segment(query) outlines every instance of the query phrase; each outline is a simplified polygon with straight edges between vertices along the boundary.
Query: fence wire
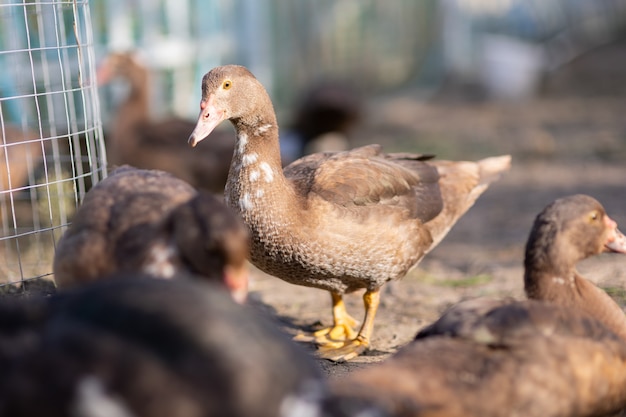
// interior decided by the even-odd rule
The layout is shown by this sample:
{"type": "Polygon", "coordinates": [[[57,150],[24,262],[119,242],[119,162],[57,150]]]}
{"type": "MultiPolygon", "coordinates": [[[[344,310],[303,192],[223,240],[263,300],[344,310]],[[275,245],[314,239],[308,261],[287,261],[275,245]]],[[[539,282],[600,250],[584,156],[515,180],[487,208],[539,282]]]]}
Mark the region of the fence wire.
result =
{"type": "Polygon", "coordinates": [[[37,278],[51,278],[55,244],[69,222],[72,214],[90,186],[106,176],[106,162],[95,73],[95,61],[88,1],[68,1],[52,0],[36,2],[7,2],[0,4],[0,66],[3,70],[0,79],[0,287],[37,278]]]}

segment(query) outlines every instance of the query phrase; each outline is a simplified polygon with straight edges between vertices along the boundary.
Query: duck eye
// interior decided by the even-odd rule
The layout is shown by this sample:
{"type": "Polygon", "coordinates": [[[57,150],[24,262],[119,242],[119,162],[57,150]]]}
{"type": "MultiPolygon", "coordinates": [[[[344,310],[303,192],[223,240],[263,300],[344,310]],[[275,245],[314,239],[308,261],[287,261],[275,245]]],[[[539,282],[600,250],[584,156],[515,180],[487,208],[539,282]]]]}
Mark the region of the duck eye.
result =
{"type": "Polygon", "coordinates": [[[227,80],[223,82],[223,89],[229,89],[232,85],[232,81],[228,80],[227,80]]]}

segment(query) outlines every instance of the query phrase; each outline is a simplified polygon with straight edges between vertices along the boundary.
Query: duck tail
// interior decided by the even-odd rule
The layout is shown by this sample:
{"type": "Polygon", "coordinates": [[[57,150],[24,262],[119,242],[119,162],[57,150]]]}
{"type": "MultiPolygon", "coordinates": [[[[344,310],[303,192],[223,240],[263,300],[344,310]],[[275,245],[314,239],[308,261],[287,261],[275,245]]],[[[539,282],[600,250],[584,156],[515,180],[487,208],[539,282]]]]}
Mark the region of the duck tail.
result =
{"type": "Polygon", "coordinates": [[[501,156],[485,158],[479,161],[478,162],[480,169],[480,184],[484,184],[486,185],[498,179],[502,173],[509,170],[511,166],[511,155],[503,155],[501,156]]]}

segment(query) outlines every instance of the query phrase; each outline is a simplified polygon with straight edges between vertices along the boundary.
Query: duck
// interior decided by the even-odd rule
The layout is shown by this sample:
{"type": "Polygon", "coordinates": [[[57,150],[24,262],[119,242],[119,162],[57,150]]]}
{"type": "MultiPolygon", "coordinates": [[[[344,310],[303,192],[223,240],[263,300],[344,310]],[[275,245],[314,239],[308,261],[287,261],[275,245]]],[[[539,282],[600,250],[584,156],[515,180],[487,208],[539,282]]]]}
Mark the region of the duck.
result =
{"type": "Polygon", "coordinates": [[[532,417],[605,415],[626,408],[626,341],[623,334],[626,327],[618,313],[619,306],[605,293],[575,271],[575,265],[585,258],[605,252],[626,253],[626,240],[598,200],[586,195],[572,195],[555,200],[537,215],[528,238],[524,259],[527,300],[478,298],[463,301],[450,307],[438,320],[419,331],[414,340],[382,363],[354,372],[344,378],[333,380],[331,389],[337,396],[368,401],[381,407],[391,416],[498,416],[521,415],[532,417]]]}
{"type": "Polygon", "coordinates": [[[199,120],[188,142],[193,147],[209,135],[222,121],[229,120],[235,128],[237,139],[224,194],[225,203],[241,216],[252,236],[250,260],[259,269],[290,283],[330,291],[334,325],[311,336],[319,347],[318,356],[334,361],[347,361],[369,349],[376,312],[380,302],[380,289],[387,282],[401,278],[441,241],[453,225],[473,204],[489,185],[510,167],[511,157],[507,155],[470,162],[436,161],[429,155],[405,153],[384,153],[380,145],[373,144],[337,153],[327,152],[307,155],[282,168],[277,121],[270,97],[264,87],[246,67],[235,65],[215,67],[203,77],[199,120]],[[346,312],[343,295],[362,289],[365,314],[361,327],[356,332],[357,321],[346,312]]]}
{"type": "Polygon", "coordinates": [[[4,163],[0,167],[0,191],[14,191],[29,184],[29,175],[32,176],[38,165],[43,158],[43,144],[37,133],[29,130],[24,130],[12,124],[7,124],[0,131],[0,157],[4,163]]]}
{"type": "Polygon", "coordinates": [[[537,215],[530,233],[525,250],[524,267],[524,290],[529,299],[543,300],[561,305],[570,305],[582,310],[599,319],[619,336],[626,340],[626,317],[621,307],[603,290],[581,275],[576,269],[576,264],[585,258],[604,252],[626,253],[626,238],[619,230],[615,221],[609,217],[601,203],[592,197],[584,194],[576,194],[557,199],[537,215]]]}
{"type": "Polygon", "coordinates": [[[286,128],[280,135],[281,157],[283,165],[287,165],[305,155],[321,152],[344,151],[349,149],[351,136],[356,127],[360,124],[364,116],[364,104],[361,96],[355,87],[345,80],[327,78],[319,80],[310,84],[299,95],[294,104],[295,108],[286,128]]]}
{"type": "Polygon", "coordinates": [[[158,278],[169,279],[180,274],[189,274],[197,277],[222,282],[237,301],[244,302],[247,297],[249,237],[248,231],[239,217],[223,204],[222,200],[211,193],[197,190],[184,181],[164,171],[139,169],[131,166],[123,166],[114,171],[88,191],[81,205],[77,210],[69,227],[57,242],[53,264],[54,279],[58,288],[65,289],[102,279],[116,272],[130,271],[146,273],[158,278]]]}
{"type": "Polygon", "coordinates": [[[0,382],[0,414],[21,417],[44,415],[54,417],[83,416],[192,417],[213,416],[254,417],[287,416],[312,409],[327,396],[326,383],[317,364],[310,355],[282,332],[270,317],[260,314],[250,306],[235,303],[218,283],[188,279],[156,280],[144,274],[115,273],[110,279],[94,282],[44,298],[22,299],[0,304],[0,363],[4,364],[0,382]]]}
{"type": "Polygon", "coordinates": [[[222,195],[228,172],[229,162],[232,156],[235,138],[232,131],[219,131],[220,140],[198,147],[197,152],[190,152],[183,139],[188,137],[195,127],[195,121],[171,115],[154,120],[150,114],[150,70],[141,60],[137,53],[128,51],[111,53],[98,66],[97,76],[99,85],[104,86],[116,79],[123,80],[128,86],[128,92],[125,99],[117,106],[111,125],[105,135],[108,161],[113,168],[125,165],[129,165],[144,169],[156,169],[168,172],[198,188],[217,194],[222,195]]]}
{"type": "Polygon", "coordinates": [[[36,132],[27,129],[23,129],[16,125],[7,123],[0,131],[0,173],[0,204],[2,208],[0,212],[0,219],[3,229],[2,236],[8,236],[10,231],[6,230],[15,224],[19,227],[33,227],[33,203],[27,187],[33,182],[36,172],[43,161],[45,145],[36,132]]]}
{"type": "Polygon", "coordinates": [[[496,300],[474,299],[461,302],[453,306],[438,320],[418,333],[417,337],[384,361],[330,380],[330,390],[334,396],[351,402],[361,401],[383,410],[388,415],[398,417],[431,417],[435,416],[460,417],[492,417],[518,415],[532,417],[576,417],[610,415],[626,406],[626,399],[623,394],[626,387],[626,343],[600,321],[576,308],[535,300],[496,300]]]}

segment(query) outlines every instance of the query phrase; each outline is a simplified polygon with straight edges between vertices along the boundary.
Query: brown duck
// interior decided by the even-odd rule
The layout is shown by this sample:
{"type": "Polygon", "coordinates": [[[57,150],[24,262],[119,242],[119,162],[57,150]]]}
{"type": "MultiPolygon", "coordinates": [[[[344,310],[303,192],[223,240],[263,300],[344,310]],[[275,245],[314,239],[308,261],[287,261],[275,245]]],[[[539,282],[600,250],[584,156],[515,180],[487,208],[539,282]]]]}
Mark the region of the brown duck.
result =
{"type": "Polygon", "coordinates": [[[588,195],[572,195],[555,201],[544,209],[536,218],[527,243],[524,263],[525,267],[524,283],[527,296],[531,299],[543,300],[563,305],[572,306],[587,312],[601,321],[626,341],[626,317],[623,311],[607,293],[580,275],[575,267],[578,262],[588,257],[607,251],[626,253],[626,239],[598,201],[588,195]]]}
{"type": "Polygon", "coordinates": [[[28,186],[33,184],[34,178],[44,156],[45,143],[41,140],[36,132],[22,129],[14,125],[7,124],[0,129],[0,183],[0,221],[3,237],[17,233],[10,230],[14,223],[19,227],[26,227],[32,230],[33,222],[33,205],[28,186]]]}
{"type": "Polygon", "coordinates": [[[198,417],[216,416],[253,417],[295,416],[316,406],[313,402],[324,395],[326,385],[316,364],[307,353],[281,333],[273,322],[249,307],[232,302],[223,288],[213,283],[182,279],[158,280],[133,273],[131,278],[121,275],[45,298],[31,296],[27,299],[4,299],[0,307],[0,361],[3,371],[0,376],[0,415],[16,417],[46,416],[51,417],[85,416],[198,417]]]}
{"type": "Polygon", "coordinates": [[[106,135],[107,151],[109,162],[115,167],[126,164],[143,169],[158,169],[168,172],[198,188],[222,195],[228,172],[228,162],[232,153],[235,140],[233,131],[219,131],[220,140],[199,147],[196,152],[191,152],[182,139],[188,137],[195,125],[194,121],[172,116],[154,119],[150,115],[150,71],[138,58],[135,53],[111,53],[98,67],[98,83],[103,85],[119,78],[128,84],[128,94],[116,110],[110,129],[106,135]]]}
{"type": "Polygon", "coordinates": [[[90,190],[74,216],[72,224],[58,242],[53,265],[55,281],[59,287],[66,288],[102,279],[117,272],[140,272],[164,279],[185,274],[212,279],[218,275],[238,301],[244,301],[247,290],[247,259],[249,252],[248,232],[240,219],[215,196],[206,192],[198,192],[185,182],[164,171],[138,169],[123,165],[90,190]]]}
{"type": "Polygon", "coordinates": [[[333,306],[333,326],[316,335],[318,343],[322,345],[321,356],[333,360],[347,360],[360,354],[369,346],[381,287],[388,281],[401,278],[446,235],[452,226],[471,206],[488,185],[510,166],[510,156],[490,158],[475,162],[429,161],[430,157],[417,154],[385,154],[377,144],[337,153],[316,153],[297,160],[283,170],[281,166],[277,121],[269,95],[257,79],[244,67],[231,65],[216,68],[205,75],[202,82],[201,111],[197,125],[189,140],[192,146],[196,145],[224,120],[230,120],[235,127],[237,139],[225,191],[225,201],[242,217],[252,232],[251,260],[257,267],[290,283],[330,290],[333,306]],[[364,288],[365,319],[357,334],[352,328],[357,322],[345,312],[342,295],[364,288]]]}
{"type": "Polygon", "coordinates": [[[303,155],[319,152],[336,151],[344,151],[349,149],[350,139],[358,125],[362,122],[364,115],[364,103],[358,91],[348,82],[336,79],[326,79],[314,83],[304,90],[294,103],[295,110],[286,128],[281,127],[281,157],[283,165],[287,165],[303,155]]]}
{"type": "Polygon", "coordinates": [[[28,185],[30,178],[40,162],[43,158],[43,148],[45,145],[36,132],[21,129],[16,126],[7,124],[0,131],[0,157],[3,162],[0,166],[0,192],[10,191],[14,191],[28,185]]]}
{"type": "Polygon", "coordinates": [[[478,417],[519,415],[528,417],[585,416],[605,415],[626,407],[626,349],[624,313],[605,293],[576,273],[574,267],[578,261],[607,250],[626,253],[626,241],[599,203],[589,196],[577,195],[557,200],[538,215],[528,240],[525,264],[526,288],[529,296],[544,299],[520,301],[480,299],[470,300],[453,306],[436,322],[419,332],[415,340],[385,362],[353,373],[333,382],[333,391],[340,397],[377,404],[393,416],[449,416],[478,417]]]}
{"type": "Polygon", "coordinates": [[[417,338],[387,360],[331,380],[332,390],[339,398],[376,405],[394,417],[575,417],[607,415],[626,406],[626,344],[605,326],[584,312],[574,308],[533,300],[513,302],[480,299],[467,301],[456,305],[431,326],[419,334],[417,338]]]}

